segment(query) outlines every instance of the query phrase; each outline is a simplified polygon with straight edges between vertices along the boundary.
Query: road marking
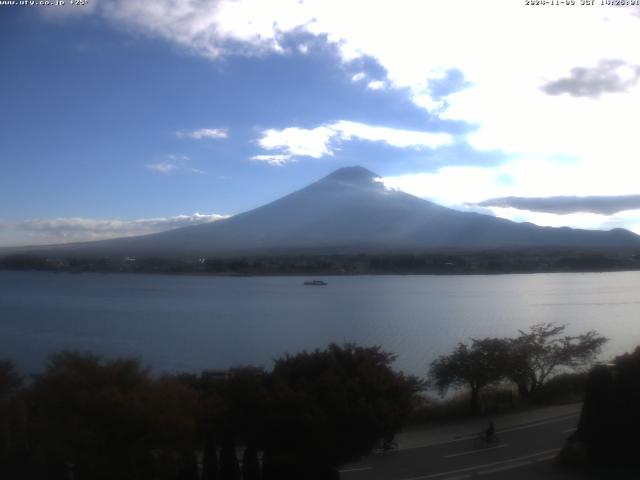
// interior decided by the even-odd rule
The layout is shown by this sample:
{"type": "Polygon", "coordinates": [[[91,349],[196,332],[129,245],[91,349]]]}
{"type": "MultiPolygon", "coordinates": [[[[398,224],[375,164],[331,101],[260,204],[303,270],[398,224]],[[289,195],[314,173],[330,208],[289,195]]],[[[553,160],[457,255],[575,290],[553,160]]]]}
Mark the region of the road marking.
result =
{"type": "Polygon", "coordinates": [[[340,473],[356,472],[361,471],[371,470],[373,468],[370,466],[366,466],[362,467],[358,467],[343,469],[339,470],[340,473]]]}
{"type": "Polygon", "coordinates": [[[508,445],[506,444],[501,444],[499,445],[493,446],[491,447],[479,448],[469,451],[457,453],[452,454],[444,455],[444,458],[450,458],[467,455],[480,452],[506,447],[508,445]]]}
{"type": "Polygon", "coordinates": [[[567,420],[571,418],[578,417],[579,415],[578,413],[570,415],[564,416],[559,418],[542,421],[532,424],[514,427],[498,430],[495,431],[502,433],[520,430],[529,428],[538,427],[536,426],[567,420]]]}
{"type": "Polygon", "coordinates": [[[551,454],[553,455],[548,455],[543,457],[537,458],[536,457],[535,462],[542,462],[551,460],[557,457],[556,456],[555,454],[551,454]]]}
{"type": "MultiPolygon", "coordinates": [[[[479,434],[477,432],[469,434],[463,435],[455,438],[447,440],[430,442],[418,445],[403,447],[399,447],[397,451],[411,450],[416,449],[431,447],[431,446],[448,444],[476,438],[479,434]]],[[[540,425],[562,421],[579,416],[578,412],[573,414],[566,415],[559,417],[555,417],[551,419],[541,421],[504,429],[496,430],[496,433],[504,433],[519,430],[530,428],[534,428],[540,425]]]]}
{"type": "Polygon", "coordinates": [[[578,429],[575,427],[573,428],[567,429],[562,431],[562,433],[568,433],[576,431],[578,429]]]}
{"type": "Polygon", "coordinates": [[[512,469],[524,466],[530,465],[533,463],[529,460],[520,462],[503,466],[495,467],[490,469],[479,471],[477,475],[485,475],[495,473],[512,469]]]}
{"type": "Polygon", "coordinates": [[[560,451],[560,447],[523,456],[513,458],[501,461],[477,465],[460,469],[422,476],[408,478],[403,480],[423,480],[450,475],[472,471],[479,469],[512,463],[515,462],[519,462],[526,459],[533,459],[533,457],[544,455],[548,455],[560,451]]]}
{"type": "Polygon", "coordinates": [[[505,466],[497,467],[491,469],[479,471],[477,475],[485,475],[495,473],[525,466],[531,465],[535,463],[540,463],[554,459],[557,456],[554,454],[552,455],[548,455],[530,460],[509,464],[505,466]]]}

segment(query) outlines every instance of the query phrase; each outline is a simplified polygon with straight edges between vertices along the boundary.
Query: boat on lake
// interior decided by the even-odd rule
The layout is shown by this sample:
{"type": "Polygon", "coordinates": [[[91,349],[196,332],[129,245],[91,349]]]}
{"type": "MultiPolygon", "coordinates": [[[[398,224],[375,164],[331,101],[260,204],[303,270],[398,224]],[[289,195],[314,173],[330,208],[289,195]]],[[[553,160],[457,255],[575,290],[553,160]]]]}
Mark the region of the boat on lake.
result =
{"type": "Polygon", "coordinates": [[[312,280],[310,281],[306,281],[305,280],[304,285],[313,286],[323,286],[327,285],[327,282],[320,280],[312,280]]]}

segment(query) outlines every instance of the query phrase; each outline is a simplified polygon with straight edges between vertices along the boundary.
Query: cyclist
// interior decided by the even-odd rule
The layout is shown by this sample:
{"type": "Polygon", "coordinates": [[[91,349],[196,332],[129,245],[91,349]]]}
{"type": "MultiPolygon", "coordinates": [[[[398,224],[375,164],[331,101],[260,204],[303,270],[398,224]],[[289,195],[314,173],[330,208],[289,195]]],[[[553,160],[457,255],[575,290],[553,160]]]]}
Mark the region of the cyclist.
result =
{"type": "Polygon", "coordinates": [[[488,427],[484,432],[484,438],[487,443],[492,443],[495,439],[495,429],[493,421],[489,421],[489,423],[488,427]]]}
{"type": "Polygon", "coordinates": [[[384,452],[388,452],[393,451],[397,449],[397,444],[394,440],[395,435],[393,434],[386,434],[383,440],[383,447],[382,447],[384,452]]]}

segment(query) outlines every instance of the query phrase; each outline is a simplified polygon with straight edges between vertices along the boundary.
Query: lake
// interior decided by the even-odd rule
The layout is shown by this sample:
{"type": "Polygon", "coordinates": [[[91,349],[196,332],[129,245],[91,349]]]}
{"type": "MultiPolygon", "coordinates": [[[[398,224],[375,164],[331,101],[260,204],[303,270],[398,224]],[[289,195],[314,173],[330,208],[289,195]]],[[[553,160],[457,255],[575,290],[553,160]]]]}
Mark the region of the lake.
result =
{"type": "Polygon", "coordinates": [[[303,286],[303,277],[223,277],[123,274],[80,274],[0,271],[0,358],[12,358],[23,373],[42,371],[48,354],[64,349],[86,350],[107,356],[136,356],[156,372],[196,371],[252,364],[270,368],[274,358],[306,349],[322,348],[331,342],[355,342],[363,346],[378,345],[397,354],[396,367],[409,373],[425,375],[430,361],[471,337],[511,336],[537,322],[568,323],[567,332],[573,334],[595,329],[610,339],[602,358],[627,351],[640,344],[640,272],[443,276],[361,276],[315,277],[329,282],[326,286],[303,286]]]}

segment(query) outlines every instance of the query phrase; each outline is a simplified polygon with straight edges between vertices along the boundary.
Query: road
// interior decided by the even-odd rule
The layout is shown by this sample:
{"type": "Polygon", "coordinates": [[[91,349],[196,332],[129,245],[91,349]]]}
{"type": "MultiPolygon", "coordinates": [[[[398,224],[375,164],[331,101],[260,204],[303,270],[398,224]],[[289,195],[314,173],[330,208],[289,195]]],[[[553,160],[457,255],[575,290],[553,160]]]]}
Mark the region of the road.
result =
{"type": "Polygon", "coordinates": [[[468,478],[485,478],[490,480],[513,478],[520,480],[546,478],[551,474],[553,460],[567,438],[575,429],[578,419],[578,411],[519,425],[510,425],[500,429],[500,420],[496,418],[496,433],[498,438],[495,443],[487,446],[478,445],[477,436],[479,429],[452,439],[445,439],[404,446],[401,443],[397,451],[368,457],[357,463],[342,467],[340,479],[347,480],[461,480],[468,478]]]}

